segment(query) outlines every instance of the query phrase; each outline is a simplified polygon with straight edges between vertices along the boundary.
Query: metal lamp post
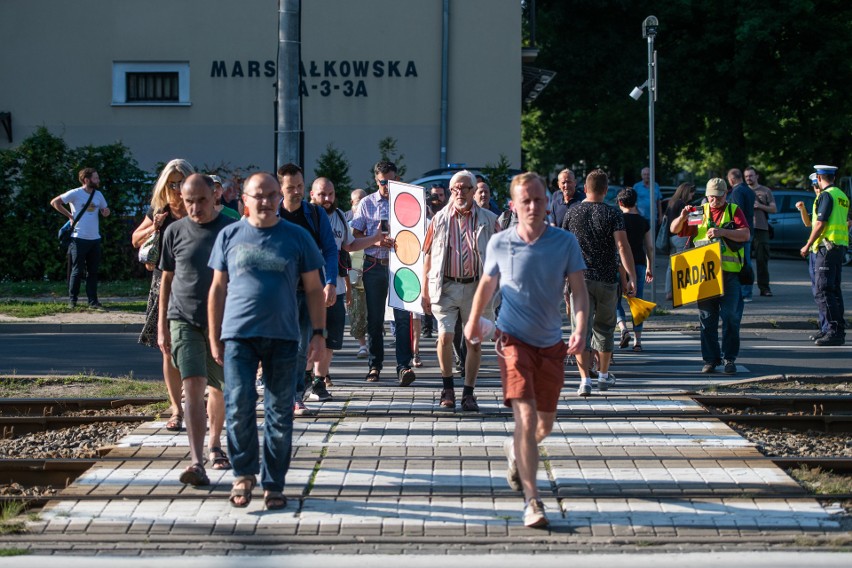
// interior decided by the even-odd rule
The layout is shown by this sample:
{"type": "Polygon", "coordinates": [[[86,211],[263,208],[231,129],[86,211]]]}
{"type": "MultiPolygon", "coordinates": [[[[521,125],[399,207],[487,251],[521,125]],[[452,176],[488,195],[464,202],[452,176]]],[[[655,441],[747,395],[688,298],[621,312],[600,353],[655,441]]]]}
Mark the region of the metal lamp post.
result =
{"type": "MultiPolygon", "coordinates": [[[[654,41],[658,28],[658,19],[653,15],[647,17],[642,23],[643,38],[647,38],[648,62],[648,76],[646,84],[648,88],[649,142],[649,161],[650,179],[649,186],[650,202],[649,209],[652,234],[656,235],[656,219],[657,207],[655,189],[655,156],[654,133],[655,126],[654,117],[654,108],[657,96],[656,55],[654,48],[654,41]]],[[[657,279],[652,280],[651,301],[656,303],[656,285],[657,279]]]]}

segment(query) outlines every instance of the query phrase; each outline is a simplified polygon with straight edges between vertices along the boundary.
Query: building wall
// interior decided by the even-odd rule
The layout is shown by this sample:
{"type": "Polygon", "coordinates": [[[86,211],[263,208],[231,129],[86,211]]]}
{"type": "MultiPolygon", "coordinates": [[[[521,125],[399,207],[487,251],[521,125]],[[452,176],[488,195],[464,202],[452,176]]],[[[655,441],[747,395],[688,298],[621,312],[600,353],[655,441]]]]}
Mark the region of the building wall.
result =
{"type": "MultiPolygon", "coordinates": [[[[120,141],[129,146],[143,169],[182,156],[200,168],[226,163],[236,167],[274,168],[274,70],[278,47],[278,0],[121,0],[3,0],[0,4],[0,36],[6,39],[0,63],[0,111],[11,111],[15,145],[42,124],[74,146],[120,141]],[[134,107],[112,105],[112,70],[114,61],[188,61],[190,69],[190,106],[134,107]]],[[[441,0],[307,0],[302,2],[303,111],[307,178],[312,176],[316,161],[329,143],[347,154],[354,184],[364,183],[378,155],[377,141],[389,136],[397,139],[397,148],[405,157],[409,180],[440,164],[441,0]]],[[[450,26],[448,161],[480,165],[497,160],[502,152],[516,167],[520,160],[520,10],[515,0],[450,0],[450,26]]],[[[0,131],[0,149],[11,146],[0,131]]]]}

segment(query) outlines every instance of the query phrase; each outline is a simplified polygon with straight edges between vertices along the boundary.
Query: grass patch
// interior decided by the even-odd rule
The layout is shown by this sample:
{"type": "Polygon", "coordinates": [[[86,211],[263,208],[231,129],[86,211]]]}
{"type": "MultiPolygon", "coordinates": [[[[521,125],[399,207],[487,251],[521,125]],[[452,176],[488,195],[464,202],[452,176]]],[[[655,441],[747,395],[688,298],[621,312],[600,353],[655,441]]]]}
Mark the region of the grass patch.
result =
{"type": "MultiPolygon", "coordinates": [[[[149,381],[123,377],[114,378],[78,375],[69,377],[23,378],[0,376],[0,397],[9,398],[77,398],[82,397],[99,398],[162,397],[167,400],[167,391],[163,381],[149,381]]],[[[163,410],[169,406],[164,403],[163,410]]]]}
{"type": "MultiPolygon", "coordinates": [[[[63,313],[84,312],[93,312],[83,303],[79,304],[77,308],[69,308],[66,299],[48,301],[12,300],[0,301],[0,314],[23,318],[30,318],[54,315],[63,313]]],[[[147,300],[138,300],[134,301],[107,302],[103,305],[110,311],[144,313],[147,305],[147,300]]]]}
{"type": "Polygon", "coordinates": [[[7,548],[0,548],[0,557],[7,557],[16,556],[29,555],[30,553],[29,551],[24,549],[11,548],[5,549],[7,548]]]}
{"type": "Polygon", "coordinates": [[[844,494],[852,493],[852,476],[845,476],[836,474],[829,470],[824,470],[819,467],[812,468],[804,464],[801,468],[797,468],[790,471],[791,476],[812,493],[821,495],[844,494]]]}
{"type": "Polygon", "coordinates": [[[17,501],[9,501],[0,505],[0,535],[19,534],[26,532],[26,526],[24,522],[18,519],[19,515],[25,510],[25,506],[23,502],[17,501]]]}
{"type": "MultiPolygon", "coordinates": [[[[0,297],[6,298],[11,297],[23,297],[27,298],[48,297],[66,298],[69,293],[66,281],[53,282],[49,281],[22,281],[18,282],[6,281],[0,281],[0,297]]],[[[150,278],[140,279],[105,281],[100,281],[98,287],[99,295],[105,297],[122,297],[147,296],[150,288],[150,278]]]]}

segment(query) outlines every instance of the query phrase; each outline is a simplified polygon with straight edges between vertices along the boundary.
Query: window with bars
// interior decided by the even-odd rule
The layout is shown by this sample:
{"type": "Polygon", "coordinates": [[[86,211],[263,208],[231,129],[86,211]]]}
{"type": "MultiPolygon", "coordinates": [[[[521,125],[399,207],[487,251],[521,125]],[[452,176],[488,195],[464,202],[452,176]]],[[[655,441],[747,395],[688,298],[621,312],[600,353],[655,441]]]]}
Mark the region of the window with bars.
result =
{"type": "Polygon", "coordinates": [[[190,70],[189,63],[185,61],[157,62],[123,61],[113,61],[112,106],[190,106],[190,70]]]}
{"type": "Polygon", "coordinates": [[[126,77],[126,102],[179,102],[179,72],[127,72],[126,77]]]}

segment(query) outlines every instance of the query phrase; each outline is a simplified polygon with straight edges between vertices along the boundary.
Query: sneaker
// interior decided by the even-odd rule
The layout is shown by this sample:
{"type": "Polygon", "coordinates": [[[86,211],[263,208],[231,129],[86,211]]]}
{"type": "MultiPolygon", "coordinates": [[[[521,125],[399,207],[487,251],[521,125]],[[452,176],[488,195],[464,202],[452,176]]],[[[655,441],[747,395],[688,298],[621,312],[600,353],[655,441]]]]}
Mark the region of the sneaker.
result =
{"type": "Polygon", "coordinates": [[[753,301],[752,297],[744,297],[743,300],[744,303],[750,303],[753,301]]]}
{"type": "Polygon", "coordinates": [[[99,302],[93,302],[88,305],[88,309],[104,312],[108,310],[99,302]]]}
{"type": "Polygon", "coordinates": [[[479,407],[474,395],[463,395],[462,398],[461,407],[463,411],[475,412],[479,412],[479,407]]]}
{"type": "Polygon", "coordinates": [[[313,413],[305,405],[302,401],[296,401],[294,404],[294,416],[309,416],[313,413]]]}
{"type": "Polygon", "coordinates": [[[451,387],[450,389],[442,389],[441,394],[440,402],[440,406],[444,408],[454,409],[456,405],[454,391],[451,387]]]}
{"type": "Polygon", "coordinates": [[[531,528],[540,528],[548,526],[549,522],[544,512],[544,506],[541,500],[537,499],[534,499],[529,501],[524,511],[524,526],[531,528]]]}
{"type": "Polygon", "coordinates": [[[702,367],[701,373],[706,374],[711,374],[716,372],[716,367],[720,365],[722,361],[715,361],[717,362],[707,363],[702,367]]]}
{"type": "Polygon", "coordinates": [[[308,400],[324,402],[332,400],[332,395],[328,392],[322,379],[316,379],[306,391],[306,397],[308,400]]]}
{"type": "Polygon", "coordinates": [[[504,441],[503,446],[504,452],[508,462],[508,465],[506,475],[506,479],[510,488],[516,491],[522,491],[522,486],[515,458],[514,449],[514,442],[513,437],[509,437],[504,441]]]}
{"type": "Polygon", "coordinates": [[[815,341],[820,339],[826,335],[826,331],[820,331],[808,337],[811,341],[815,341]]]}
{"type": "Polygon", "coordinates": [[[616,379],[613,373],[609,373],[607,378],[603,378],[598,374],[597,381],[597,386],[598,390],[602,391],[606,391],[610,387],[615,386],[616,382],[616,379]]]}
{"type": "Polygon", "coordinates": [[[584,383],[579,386],[576,396],[587,397],[591,395],[591,383],[584,383]]]}
{"type": "Polygon", "coordinates": [[[412,366],[417,367],[422,367],[422,361],[419,354],[415,354],[412,360],[412,366]]]}
{"type": "Polygon", "coordinates": [[[423,329],[421,335],[422,338],[427,338],[431,339],[433,337],[433,333],[431,329],[423,329]]]}
{"type": "Polygon", "coordinates": [[[771,297],[774,295],[773,294],[770,289],[760,290],[760,296],[765,297],[771,297]]]}
{"type": "Polygon", "coordinates": [[[363,359],[368,357],[368,350],[365,344],[364,346],[360,346],[356,356],[359,359],[363,359]]]}
{"type": "Polygon", "coordinates": [[[730,360],[726,360],[723,372],[726,374],[731,375],[736,374],[737,370],[737,368],[734,362],[730,360]]]}
{"type": "Polygon", "coordinates": [[[820,346],[841,346],[845,344],[845,336],[825,334],[825,335],[814,341],[815,345],[820,346]]]}

